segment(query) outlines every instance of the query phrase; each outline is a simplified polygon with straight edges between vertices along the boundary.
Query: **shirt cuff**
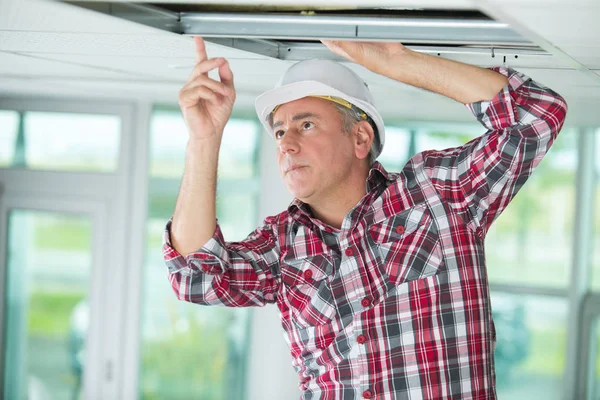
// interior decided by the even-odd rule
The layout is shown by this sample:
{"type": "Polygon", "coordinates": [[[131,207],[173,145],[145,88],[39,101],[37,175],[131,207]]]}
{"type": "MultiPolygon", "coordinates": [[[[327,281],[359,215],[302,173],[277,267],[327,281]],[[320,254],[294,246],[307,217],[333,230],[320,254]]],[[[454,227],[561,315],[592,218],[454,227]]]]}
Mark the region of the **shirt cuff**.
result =
{"type": "Polygon", "coordinates": [[[508,128],[518,123],[519,119],[517,107],[519,98],[526,96],[526,93],[522,93],[521,86],[532,78],[510,68],[498,67],[488,68],[503,75],[508,78],[508,84],[497,93],[493,99],[466,104],[466,106],[475,116],[479,122],[489,130],[500,130],[508,128]]]}
{"type": "Polygon", "coordinates": [[[190,268],[211,275],[216,275],[225,272],[222,264],[223,255],[227,253],[222,232],[217,221],[215,232],[212,238],[206,244],[196,251],[191,253],[186,256],[181,255],[172,245],[171,238],[171,233],[172,217],[167,224],[163,236],[163,256],[170,272],[174,273],[186,268],[190,268]]]}

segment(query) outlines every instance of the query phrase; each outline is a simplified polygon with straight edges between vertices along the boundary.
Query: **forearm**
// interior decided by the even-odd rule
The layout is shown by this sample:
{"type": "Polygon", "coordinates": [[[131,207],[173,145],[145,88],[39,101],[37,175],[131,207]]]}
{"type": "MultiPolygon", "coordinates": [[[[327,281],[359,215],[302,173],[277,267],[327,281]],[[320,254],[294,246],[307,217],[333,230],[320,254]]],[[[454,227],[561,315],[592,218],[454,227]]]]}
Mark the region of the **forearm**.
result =
{"type": "Polygon", "coordinates": [[[507,78],[495,71],[417,52],[405,48],[403,52],[397,54],[382,66],[380,73],[395,80],[440,94],[466,104],[486,100],[491,100],[508,82],[507,78]]]}
{"type": "Polygon", "coordinates": [[[276,301],[280,283],[279,270],[280,250],[275,238],[276,234],[272,224],[278,222],[276,217],[267,217],[263,226],[250,233],[244,241],[226,242],[218,225],[211,239],[189,257],[184,257],[174,249],[170,233],[172,229],[172,221],[168,221],[163,239],[163,254],[169,273],[169,280],[178,299],[204,305],[216,305],[232,307],[262,306],[276,301]]]}
{"type": "Polygon", "coordinates": [[[217,176],[218,154],[221,140],[219,136],[200,140],[190,139],[187,146],[185,168],[179,193],[177,200],[171,228],[171,239],[173,247],[183,256],[196,251],[206,243],[214,234],[216,226],[216,182],[217,176]]]}

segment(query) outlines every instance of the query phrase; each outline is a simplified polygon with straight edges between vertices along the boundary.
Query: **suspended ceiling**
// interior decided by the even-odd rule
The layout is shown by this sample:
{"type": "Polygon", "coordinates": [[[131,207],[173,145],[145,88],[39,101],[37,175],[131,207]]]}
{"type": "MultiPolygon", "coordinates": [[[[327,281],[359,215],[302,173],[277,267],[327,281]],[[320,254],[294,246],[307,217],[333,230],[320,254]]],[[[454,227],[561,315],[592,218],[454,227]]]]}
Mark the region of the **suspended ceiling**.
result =
{"type": "MultiPolygon", "coordinates": [[[[186,80],[194,60],[191,31],[171,31],[133,22],[116,16],[83,8],[102,7],[107,2],[80,2],[79,6],[43,0],[0,0],[0,94],[34,94],[48,97],[62,94],[66,96],[141,100],[176,104],[177,92],[186,80]]],[[[493,22],[506,25],[524,41],[522,47],[496,46],[493,58],[490,44],[479,46],[440,42],[412,40],[411,47],[439,56],[485,66],[505,64],[519,69],[564,95],[571,106],[569,118],[574,122],[600,124],[596,110],[600,104],[600,28],[596,22],[600,16],[600,6],[597,2],[580,0],[566,4],[557,0],[545,1],[531,0],[523,1],[412,1],[375,2],[343,1],[344,9],[405,9],[406,13],[431,13],[484,16],[493,22]]],[[[222,44],[209,43],[209,56],[222,56],[229,59],[234,72],[240,108],[250,108],[256,95],[274,85],[278,78],[293,61],[313,55],[325,56],[329,53],[312,38],[269,41],[271,46],[258,47],[251,37],[228,38],[226,30],[223,35],[206,38],[222,44]]],[[[404,119],[468,120],[472,118],[461,105],[447,99],[377,76],[359,66],[349,65],[368,81],[386,118],[404,119]]],[[[270,12],[289,13],[311,10],[319,14],[340,12],[341,2],[319,2],[319,7],[311,7],[309,2],[262,2],[259,8],[250,1],[204,1],[202,6],[190,1],[163,1],[155,6],[176,14],[181,12],[266,14],[270,12]]],[[[137,7],[142,2],[127,2],[137,7]]]]}

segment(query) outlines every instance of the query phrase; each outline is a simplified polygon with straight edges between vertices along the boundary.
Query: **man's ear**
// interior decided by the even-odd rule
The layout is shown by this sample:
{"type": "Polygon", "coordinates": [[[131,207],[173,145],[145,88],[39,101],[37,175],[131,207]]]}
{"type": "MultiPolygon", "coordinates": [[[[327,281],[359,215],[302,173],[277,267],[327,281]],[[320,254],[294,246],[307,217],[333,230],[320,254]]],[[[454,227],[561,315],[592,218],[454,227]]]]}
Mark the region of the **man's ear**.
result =
{"type": "Polygon", "coordinates": [[[359,121],[355,126],[355,154],[358,159],[363,159],[367,158],[374,140],[374,131],[371,125],[366,121],[359,121]]]}

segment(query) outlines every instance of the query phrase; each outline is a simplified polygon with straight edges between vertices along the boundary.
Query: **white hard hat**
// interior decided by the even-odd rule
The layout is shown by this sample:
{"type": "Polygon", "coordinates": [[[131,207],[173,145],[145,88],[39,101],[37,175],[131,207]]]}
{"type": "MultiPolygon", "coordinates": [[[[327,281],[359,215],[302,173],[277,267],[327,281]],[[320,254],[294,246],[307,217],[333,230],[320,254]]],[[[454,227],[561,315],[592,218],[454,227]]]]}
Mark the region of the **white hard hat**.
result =
{"type": "Polygon", "coordinates": [[[269,122],[269,116],[277,106],[309,96],[329,96],[341,98],[362,110],[372,119],[376,126],[380,145],[376,152],[375,156],[379,155],[383,148],[385,137],[385,131],[383,119],[375,107],[372,95],[367,85],[356,73],[339,63],[329,60],[311,59],[296,63],[289,68],[274,88],[262,94],[256,99],[255,106],[259,119],[267,131],[273,136],[273,132],[269,122]]]}

